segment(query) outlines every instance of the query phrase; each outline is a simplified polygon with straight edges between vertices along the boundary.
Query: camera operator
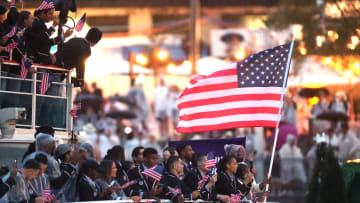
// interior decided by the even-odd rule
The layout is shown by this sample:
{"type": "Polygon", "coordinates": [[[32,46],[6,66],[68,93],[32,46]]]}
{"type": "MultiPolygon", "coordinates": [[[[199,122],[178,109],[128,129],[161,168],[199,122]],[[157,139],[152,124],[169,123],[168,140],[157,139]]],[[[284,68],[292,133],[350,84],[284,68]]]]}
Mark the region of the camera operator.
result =
{"type": "Polygon", "coordinates": [[[63,44],[56,54],[56,66],[62,66],[68,69],[76,68],[76,74],[77,76],[75,84],[76,87],[82,87],[84,83],[85,62],[87,58],[91,55],[91,47],[96,45],[100,41],[102,37],[102,32],[97,28],[91,28],[88,32],[85,38],[74,38],[63,44]]]}

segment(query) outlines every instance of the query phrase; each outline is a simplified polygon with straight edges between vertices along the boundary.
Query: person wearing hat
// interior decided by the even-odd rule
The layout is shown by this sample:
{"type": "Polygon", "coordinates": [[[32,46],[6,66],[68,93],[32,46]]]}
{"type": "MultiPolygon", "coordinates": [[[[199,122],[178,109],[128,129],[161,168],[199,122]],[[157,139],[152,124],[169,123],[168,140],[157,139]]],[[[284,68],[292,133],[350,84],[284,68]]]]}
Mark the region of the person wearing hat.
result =
{"type": "Polygon", "coordinates": [[[89,201],[102,200],[102,199],[105,195],[109,193],[110,189],[113,193],[112,189],[114,188],[110,187],[106,189],[101,192],[100,188],[95,182],[97,178],[99,178],[100,174],[102,174],[102,170],[100,166],[96,161],[92,159],[87,159],[89,160],[84,161],[80,170],[79,178],[77,184],[77,191],[79,199],[79,201],[89,201]]]}
{"type": "Polygon", "coordinates": [[[60,169],[61,171],[65,169],[66,166],[69,162],[72,155],[72,149],[70,145],[68,144],[62,144],[58,145],[55,151],[55,158],[60,164],[60,169]]]}
{"type": "MultiPolygon", "coordinates": [[[[43,133],[48,134],[54,136],[55,131],[54,130],[51,126],[50,126],[44,125],[46,126],[41,126],[37,128],[35,133],[34,136],[35,140],[36,138],[39,133],[43,133]]],[[[29,145],[27,150],[23,156],[22,160],[24,160],[26,156],[27,156],[32,153],[36,151],[35,148],[35,141],[33,142],[29,145]]]]}

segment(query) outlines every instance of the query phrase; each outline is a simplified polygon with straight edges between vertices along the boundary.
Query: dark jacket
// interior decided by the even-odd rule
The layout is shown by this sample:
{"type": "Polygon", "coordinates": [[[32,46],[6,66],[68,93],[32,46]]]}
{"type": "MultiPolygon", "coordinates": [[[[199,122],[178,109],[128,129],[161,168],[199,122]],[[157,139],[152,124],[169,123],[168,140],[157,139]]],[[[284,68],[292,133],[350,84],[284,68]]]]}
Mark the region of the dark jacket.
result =
{"type": "Polygon", "coordinates": [[[0,198],[6,194],[10,189],[10,188],[16,184],[16,181],[11,177],[9,177],[7,181],[4,183],[0,177],[0,198]]]}
{"type": "Polygon", "coordinates": [[[162,199],[168,199],[172,201],[170,202],[178,202],[178,199],[181,194],[185,197],[183,198],[189,199],[191,198],[191,194],[190,193],[186,193],[186,191],[184,183],[175,175],[171,173],[167,172],[166,171],[163,175],[159,185],[160,186],[163,188],[162,191],[159,196],[162,199]],[[176,189],[180,190],[180,193],[174,191],[178,190],[176,189]]]}
{"type": "Polygon", "coordinates": [[[143,172],[145,170],[142,164],[134,168],[130,170],[129,169],[128,175],[130,180],[138,180],[138,183],[132,186],[133,189],[140,192],[151,192],[151,191],[155,186],[158,182],[152,178],[149,177],[141,174],[141,172],[143,172]]]}
{"type": "Polygon", "coordinates": [[[79,197],[79,201],[91,201],[100,200],[100,189],[94,180],[92,183],[91,183],[85,175],[81,174],[79,177],[77,184],[77,192],[79,197]]]}
{"type": "MultiPolygon", "coordinates": [[[[184,193],[186,193],[190,194],[195,191],[198,190],[198,185],[199,181],[201,181],[203,177],[200,172],[197,168],[195,168],[186,175],[183,181],[184,183],[184,193]]],[[[215,187],[213,187],[210,191],[209,189],[206,185],[209,183],[210,179],[208,179],[200,190],[200,195],[199,199],[205,200],[208,201],[212,200],[216,200],[215,187]]]]}
{"type": "MultiPolygon", "coordinates": [[[[121,162],[117,161],[115,161],[115,162],[117,169],[116,180],[120,185],[124,185],[126,183],[130,181],[130,180],[126,171],[123,166],[121,162]]],[[[124,189],[125,194],[130,197],[130,196],[134,196],[139,195],[139,191],[131,187],[128,187],[124,189]]]]}
{"type": "Polygon", "coordinates": [[[238,190],[235,176],[232,181],[232,178],[225,172],[221,172],[219,173],[218,174],[218,179],[215,185],[216,192],[219,194],[231,196],[231,194],[238,194],[238,190]]]}
{"type": "Polygon", "coordinates": [[[36,63],[39,63],[44,65],[48,65],[52,64],[51,58],[50,55],[50,50],[51,46],[61,43],[61,37],[59,36],[54,38],[50,38],[50,37],[53,33],[55,31],[53,27],[47,28],[44,22],[38,18],[35,18],[32,25],[30,33],[30,37],[26,43],[28,47],[27,53],[30,58],[36,63]]]}
{"type": "Polygon", "coordinates": [[[85,66],[85,62],[87,58],[91,55],[91,49],[90,42],[83,38],[73,38],[68,41],[61,46],[56,54],[56,61],[57,61],[56,65],[62,67],[64,67],[68,69],[76,68],[77,78],[83,80],[84,78],[85,66]]]}

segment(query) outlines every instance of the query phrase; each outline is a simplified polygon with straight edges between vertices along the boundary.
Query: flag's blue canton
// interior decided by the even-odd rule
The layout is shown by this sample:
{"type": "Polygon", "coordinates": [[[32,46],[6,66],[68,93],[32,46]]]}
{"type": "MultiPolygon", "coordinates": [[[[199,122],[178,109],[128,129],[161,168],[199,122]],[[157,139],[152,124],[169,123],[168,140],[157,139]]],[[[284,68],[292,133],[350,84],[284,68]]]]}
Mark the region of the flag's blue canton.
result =
{"type": "Polygon", "coordinates": [[[253,55],[249,56],[242,60],[237,63],[238,87],[282,87],[285,75],[286,68],[288,56],[290,48],[290,42],[289,44],[283,45],[263,51],[253,55]]]}

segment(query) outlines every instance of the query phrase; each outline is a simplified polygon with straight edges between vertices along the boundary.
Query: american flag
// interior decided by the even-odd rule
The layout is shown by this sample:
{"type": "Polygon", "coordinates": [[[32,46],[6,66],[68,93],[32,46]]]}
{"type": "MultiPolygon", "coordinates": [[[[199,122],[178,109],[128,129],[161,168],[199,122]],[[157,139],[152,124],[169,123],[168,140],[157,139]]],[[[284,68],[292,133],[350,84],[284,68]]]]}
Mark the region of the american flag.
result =
{"type": "Polygon", "coordinates": [[[215,72],[207,76],[196,76],[191,80],[189,85],[179,97],[177,101],[180,112],[180,120],[176,131],[182,133],[190,133],[244,127],[276,127],[278,119],[279,109],[282,105],[282,96],[286,86],[288,66],[290,62],[292,45],[289,43],[254,54],[238,62],[229,65],[223,69],[215,72]]]}
{"type": "Polygon", "coordinates": [[[80,103],[77,105],[72,109],[71,108],[70,114],[72,117],[77,118],[79,116],[82,105],[81,107],[81,103],[80,103]]]}
{"type": "Polygon", "coordinates": [[[206,163],[205,168],[209,169],[216,166],[216,162],[214,154],[214,152],[209,152],[207,156],[207,159],[206,163]]]}
{"type": "Polygon", "coordinates": [[[169,186],[168,187],[169,192],[164,195],[169,195],[170,193],[177,194],[181,194],[181,189],[177,188],[178,187],[173,188],[169,186]]]}
{"type": "Polygon", "coordinates": [[[241,196],[243,195],[237,194],[231,194],[230,200],[229,203],[238,203],[243,202],[241,200],[241,196]]]}
{"type": "Polygon", "coordinates": [[[6,36],[9,38],[13,37],[16,33],[17,29],[17,25],[16,24],[6,36]]]}
{"type": "Polygon", "coordinates": [[[137,183],[137,181],[133,180],[128,182],[127,182],[121,186],[121,189],[124,189],[128,187],[137,183]]]}
{"type": "Polygon", "coordinates": [[[81,32],[81,30],[82,30],[85,23],[86,17],[86,13],[83,14],[83,15],[77,23],[75,27],[75,29],[77,32],[81,32]]]}
{"type": "Polygon", "coordinates": [[[55,197],[52,193],[51,195],[51,190],[47,188],[47,189],[42,190],[41,196],[44,202],[51,202],[55,197]]]}
{"type": "Polygon", "coordinates": [[[208,179],[214,175],[216,173],[214,173],[215,171],[213,170],[211,170],[207,172],[205,176],[203,176],[203,177],[198,183],[198,190],[200,190],[208,180],[208,179]]]}
{"type": "Polygon", "coordinates": [[[54,8],[54,5],[52,1],[50,0],[44,0],[37,9],[38,10],[44,10],[54,8]]]}
{"type": "Polygon", "coordinates": [[[52,74],[51,76],[49,73],[43,73],[43,74],[40,87],[40,94],[44,95],[48,89],[50,87],[53,80],[52,74]]]}
{"type": "Polygon", "coordinates": [[[23,56],[22,55],[21,66],[21,78],[24,79],[26,78],[27,74],[30,69],[32,65],[30,61],[23,56]]]}
{"type": "Polygon", "coordinates": [[[9,52],[16,47],[17,47],[18,43],[17,42],[13,42],[11,43],[5,47],[5,51],[8,52],[9,52]]]}
{"type": "Polygon", "coordinates": [[[163,170],[164,172],[164,167],[160,165],[156,165],[158,166],[155,166],[142,172],[142,174],[150,177],[156,180],[156,181],[160,181],[162,176],[163,170]]]}

